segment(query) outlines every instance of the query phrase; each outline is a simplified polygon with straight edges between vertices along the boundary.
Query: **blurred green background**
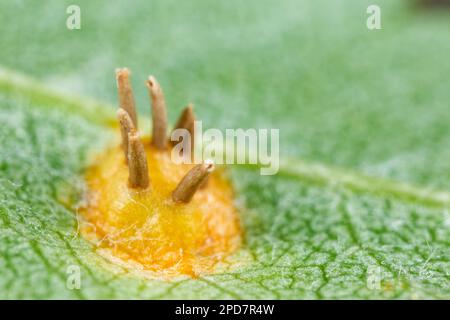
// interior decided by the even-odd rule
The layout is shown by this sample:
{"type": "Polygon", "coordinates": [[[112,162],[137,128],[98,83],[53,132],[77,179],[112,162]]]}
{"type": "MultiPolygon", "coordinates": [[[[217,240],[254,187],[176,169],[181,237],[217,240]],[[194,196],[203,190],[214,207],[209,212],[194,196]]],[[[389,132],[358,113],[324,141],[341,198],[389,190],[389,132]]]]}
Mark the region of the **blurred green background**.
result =
{"type": "Polygon", "coordinates": [[[0,298],[182,298],[260,299],[339,298],[449,298],[450,218],[449,196],[450,182],[450,8],[419,6],[416,1],[390,0],[273,0],[113,1],[0,1],[0,298]],[[110,104],[112,118],[117,104],[114,68],[127,65],[132,71],[136,97],[141,114],[151,115],[144,81],[150,73],[157,76],[165,90],[172,123],[186,103],[193,102],[204,127],[233,128],[280,128],[281,159],[295,159],[276,176],[261,177],[258,171],[236,166],[230,173],[245,234],[244,247],[229,259],[238,263],[210,275],[166,281],[135,276],[135,270],[119,266],[98,253],[98,247],[76,235],[78,222],[75,207],[85,191],[83,176],[89,154],[102,148],[112,133],[91,119],[77,113],[84,100],[76,98],[83,95],[110,104]],[[367,8],[371,3],[381,6],[382,30],[371,31],[366,28],[367,8]],[[81,7],[81,30],[66,29],[67,6],[74,3],[81,7]],[[80,291],[67,288],[67,266],[71,265],[79,266],[83,277],[80,291]],[[32,85],[18,93],[14,91],[23,85],[13,73],[22,73],[43,83],[43,87],[32,85]],[[361,173],[417,185],[409,190],[397,184],[364,177],[361,173]],[[47,86],[75,96],[52,99],[47,86]],[[371,270],[379,270],[379,288],[370,288],[371,270]],[[363,188],[352,188],[347,177],[363,188]],[[72,206],[60,203],[63,195],[72,206]],[[428,186],[443,192],[429,191],[428,186]]]}
{"type": "Polygon", "coordinates": [[[368,174],[386,177],[442,189],[450,187],[450,81],[450,10],[416,5],[415,1],[371,0],[328,0],[302,1],[298,0],[160,1],[57,1],[1,1],[0,65],[36,77],[44,83],[68,92],[89,96],[113,104],[117,104],[114,69],[119,66],[128,66],[132,71],[136,97],[141,112],[151,113],[144,80],[150,73],[157,76],[165,89],[172,122],[186,102],[193,102],[199,116],[207,127],[230,128],[281,128],[281,152],[283,156],[297,156],[307,160],[356,169],[368,174]],[[382,30],[369,31],[366,26],[368,4],[379,4],[382,14],[382,30]],[[81,7],[81,30],[67,30],[66,25],[66,8],[71,3],[81,7]]]}

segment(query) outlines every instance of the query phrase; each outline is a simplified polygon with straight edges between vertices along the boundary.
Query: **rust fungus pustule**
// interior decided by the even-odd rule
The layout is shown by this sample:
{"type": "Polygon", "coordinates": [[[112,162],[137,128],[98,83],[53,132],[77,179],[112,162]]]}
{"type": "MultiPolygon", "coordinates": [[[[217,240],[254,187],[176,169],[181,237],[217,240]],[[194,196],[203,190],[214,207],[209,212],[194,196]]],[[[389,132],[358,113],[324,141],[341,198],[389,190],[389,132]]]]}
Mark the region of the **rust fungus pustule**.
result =
{"type": "MultiPolygon", "coordinates": [[[[171,145],[167,144],[167,148],[161,148],[161,132],[156,142],[150,138],[140,138],[135,127],[131,124],[125,125],[123,110],[127,110],[122,106],[118,115],[121,126],[122,142],[119,146],[111,148],[99,156],[92,167],[87,171],[86,180],[88,189],[86,205],[80,212],[82,218],[81,233],[95,244],[105,253],[115,260],[162,277],[183,275],[196,276],[214,271],[216,264],[223,261],[240,247],[241,233],[238,216],[234,206],[232,188],[220,169],[210,173],[214,167],[208,163],[200,165],[174,163],[171,158],[171,145]],[[207,179],[208,183],[203,188],[198,185],[207,179]],[[198,178],[199,173],[205,176],[198,178]]],[[[128,103],[129,99],[119,99],[128,103]]]]}

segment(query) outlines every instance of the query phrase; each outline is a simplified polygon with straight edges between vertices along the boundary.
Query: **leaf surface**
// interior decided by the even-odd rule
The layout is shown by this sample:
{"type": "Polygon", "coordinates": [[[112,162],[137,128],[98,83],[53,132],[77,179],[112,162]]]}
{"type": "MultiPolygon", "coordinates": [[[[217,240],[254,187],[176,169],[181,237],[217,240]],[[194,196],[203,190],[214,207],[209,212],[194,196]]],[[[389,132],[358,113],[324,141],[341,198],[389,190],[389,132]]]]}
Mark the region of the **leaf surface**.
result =
{"type": "Polygon", "coordinates": [[[65,28],[65,3],[51,0],[45,6],[32,2],[0,4],[2,27],[0,61],[5,66],[34,76],[38,81],[1,68],[0,75],[0,294],[2,298],[450,298],[450,264],[449,239],[450,135],[448,131],[450,91],[445,80],[450,72],[450,23],[446,13],[421,12],[402,1],[382,1],[384,30],[373,34],[365,28],[367,1],[282,1],[274,8],[269,1],[247,2],[218,2],[138,1],[103,5],[89,1],[79,1],[83,16],[83,29],[73,33],[65,28]],[[137,84],[151,72],[157,75],[165,87],[171,120],[188,100],[195,101],[197,112],[208,126],[221,128],[238,127],[280,127],[283,166],[277,177],[261,177],[254,167],[232,167],[230,171],[246,235],[244,248],[232,258],[241,264],[198,279],[145,280],[101,257],[91,245],[77,235],[77,218],[71,205],[81,199],[84,187],[82,175],[91,155],[114,139],[110,127],[115,103],[114,68],[123,65],[131,67],[141,114],[149,111],[145,89],[137,84]],[[67,289],[68,268],[73,264],[81,267],[81,289],[67,289]],[[201,15],[198,7],[210,10],[210,15],[201,15]],[[108,103],[78,97],[85,94],[108,103]],[[62,95],[50,87],[71,92],[62,95]],[[12,22],[19,16],[21,24],[12,22]]]}

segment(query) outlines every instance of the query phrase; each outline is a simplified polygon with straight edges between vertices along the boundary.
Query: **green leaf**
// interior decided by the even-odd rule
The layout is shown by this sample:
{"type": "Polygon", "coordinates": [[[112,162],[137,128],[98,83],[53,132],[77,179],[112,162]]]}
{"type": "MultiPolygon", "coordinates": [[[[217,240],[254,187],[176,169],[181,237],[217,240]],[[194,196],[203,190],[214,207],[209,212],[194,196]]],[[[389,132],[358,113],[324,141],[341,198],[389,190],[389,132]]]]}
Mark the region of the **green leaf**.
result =
{"type": "Polygon", "coordinates": [[[45,5],[32,1],[0,3],[0,18],[2,25],[0,60],[3,65],[30,75],[72,94],[77,93],[117,105],[114,69],[123,66],[131,68],[137,103],[141,114],[149,114],[148,98],[143,82],[150,73],[156,75],[166,92],[172,124],[187,102],[193,102],[205,125],[216,128],[265,127],[281,129],[281,153],[306,160],[350,168],[372,175],[444,189],[450,189],[450,137],[448,133],[450,92],[446,75],[450,74],[449,52],[450,24],[448,12],[417,7],[409,1],[377,0],[382,12],[382,31],[369,31],[366,27],[366,8],[374,2],[370,0],[311,1],[303,0],[283,0],[275,6],[272,0],[248,1],[233,0],[211,4],[209,0],[195,0],[180,4],[177,0],[123,0],[106,4],[101,1],[79,0],[82,23],[81,30],[68,30],[65,25],[66,9],[70,1],[50,0],[45,5]]]}
{"type": "Polygon", "coordinates": [[[82,11],[82,29],[74,32],[65,29],[65,2],[51,1],[43,7],[39,2],[1,3],[2,49],[0,59],[5,66],[36,76],[40,81],[0,68],[0,298],[350,298],[450,298],[450,242],[450,137],[448,133],[450,92],[444,78],[449,73],[450,23],[445,13],[419,11],[404,2],[379,1],[383,11],[383,31],[370,33],[365,27],[367,1],[281,1],[275,8],[271,1],[221,2],[138,1],[105,5],[91,1],[78,1],[82,11]],[[232,258],[240,266],[226,267],[216,274],[194,279],[185,278],[168,281],[144,279],[102,258],[92,245],[78,235],[76,215],[73,206],[82,196],[84,186],[82,176],[92,153],[101,149],[112,140],[111,124],[115,101],[113,68],[123,65],[131,67],[141,114],[148,111],[146,92],[136,85],[150,72],[158,75],[166,91],[172,121],[187,100],[196,103],[197,113],[210,127],[277,127],[281,129],[282,168],[276,177],[263,177],[251,166],[230,168],[245,231],[245,246],[232,258]],[[73,265],[81,267],[81,289],[71,291],[67,286],[68,268],[73,265]],[[63,95],[47,85],[72,92],[63,95]],[[108,103],[78,97],[85,94],[108,103]]]}
{"type": "MultiPolygon", "coordinates": [[[[84,112],[73,103],[69,112],[60,110],[49,97],[44,105],[34,104],[36,92],[11,83],[22,98],[7,92],[0,99],[1,143],[0,218],[2,234],[0,244],[2,252],[0,286],[5,298],[260,298],[374,298],[381,297],[404,298],[448,298],[449,238],[449,192],[432,191],[384,180],[367,177],[357,173],[315,165],[293,162],[282,168],[279,177],[261,177],[255,168],[233,168],[232,175],[237,191],[246,237],[245,247],[234,257],[242,266],[229,268],[217,274],[196,279],[182,279],[170,281],[145,280],[133,275],[131,270],[125,270],[102,259],[91,245],[78,236],[76,217],[72,211],[61,204],[61,197],[72,193],[74,202],[83,190],[82,172],[87,163],[89,153],[100,148],[111,139],[111,130],[81,116],[84,112]],[[81,290],[69,290],[66,286],[67,268],[72,265],[81,266],[81,290]],[[373,289],[368,282],[368,270],[376,270],[380,278],[380,288],[373,289]]],[[[59,96],[56,103],[64,102],[64,96],[59,96]]]]}

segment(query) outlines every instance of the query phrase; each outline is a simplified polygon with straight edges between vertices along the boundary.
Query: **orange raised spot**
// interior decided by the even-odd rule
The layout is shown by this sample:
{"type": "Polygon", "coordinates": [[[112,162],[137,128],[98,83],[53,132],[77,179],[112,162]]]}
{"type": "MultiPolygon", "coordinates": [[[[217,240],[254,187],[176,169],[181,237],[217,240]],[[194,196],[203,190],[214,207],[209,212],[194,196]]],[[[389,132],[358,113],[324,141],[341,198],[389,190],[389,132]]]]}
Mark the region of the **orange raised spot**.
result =
{"type": "Polygon", "coordinates": [[[192,200],[188,204],[172,202],[171,195],[178,183],[193,165],[177,165],[170,160],[170,151],[160,151],[151,146],[148,140],[145,143],[150,179],[150,187],[144,191],[128,188],[128,170],[121,147],[113,148],[101,155],[94,166],[90,168],[87,174],[88,198],[87,205],[80,213],[82,217],[81,231],[83,235],[103,249],[107,249],[113,256],[130,265],[138,265],[140,269],[154,272],[156,276],[167,276],[188,275],[193,277],[213,271],[215,265],[237,250],[241,241],[241,233],[238,216],[234,206],[232,188],[220,171],[212,173],[206,187],[197,191],[192,200]]]}

